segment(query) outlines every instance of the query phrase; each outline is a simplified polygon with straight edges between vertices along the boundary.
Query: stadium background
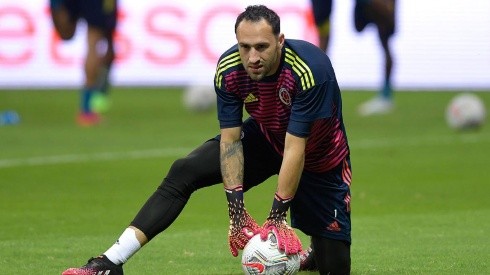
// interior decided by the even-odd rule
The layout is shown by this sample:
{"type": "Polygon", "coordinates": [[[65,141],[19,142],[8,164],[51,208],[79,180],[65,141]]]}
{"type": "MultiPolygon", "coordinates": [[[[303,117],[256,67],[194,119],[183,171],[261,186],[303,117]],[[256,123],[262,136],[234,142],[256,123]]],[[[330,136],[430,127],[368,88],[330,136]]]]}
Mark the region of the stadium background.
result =
{"type": "MultiPolygon", "coordinates": [[[[282,30],[288,38],[299,38],[315,42],[315,36],[310,14],[309,0],[229,1],[219,0],[197,1],[165,1],[149,0],[141,2],[129,0],[120,0],[120,12],[117,36],[117,47],[119,58],[113,72],[113,78],[115,86],[172,86],[209,83],[219,54],[234,42],[233,24],[236,16],[247,4],[264,3],[278,11],[282,18],[282,30]]],[[[443,1],[399,0],[397,4],[397,33],[393,43],[396,61],[394,76],[395,88],[409,90],[426,89],[490,89],[490,19],[487,15],[490,8],[490,2],[485,0],[460,1],[456,0],[443,1]]],[[[1,0],[0,8],[0,89],[31,88],[78,87],[82,81],[81,58],[85,48],[83,26],[79,28],[76,39],[64,44],[54,38],[47,0],[1,0]]],[[[381,53],[374,28],[369,28],[361,34],[356,33],[353,26],[352,13],[353,1],[335,1],[332,16],[332,39],[330,53],[341,87],[352,89],[376,89],[381,81],[381,53]]]]}

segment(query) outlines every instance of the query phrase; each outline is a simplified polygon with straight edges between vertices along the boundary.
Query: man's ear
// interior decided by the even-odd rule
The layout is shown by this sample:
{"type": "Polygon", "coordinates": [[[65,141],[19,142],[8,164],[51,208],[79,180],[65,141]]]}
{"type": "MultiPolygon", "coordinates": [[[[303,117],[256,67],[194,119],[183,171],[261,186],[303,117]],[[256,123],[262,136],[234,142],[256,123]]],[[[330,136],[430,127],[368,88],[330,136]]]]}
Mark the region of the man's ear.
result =
{"type": "Polygon", "coordinates": [[[280,44],[281,48],[284,46],[285,38],[284,34],[282,33],[280,33],[278,37],[278,43],[280,44]]]}

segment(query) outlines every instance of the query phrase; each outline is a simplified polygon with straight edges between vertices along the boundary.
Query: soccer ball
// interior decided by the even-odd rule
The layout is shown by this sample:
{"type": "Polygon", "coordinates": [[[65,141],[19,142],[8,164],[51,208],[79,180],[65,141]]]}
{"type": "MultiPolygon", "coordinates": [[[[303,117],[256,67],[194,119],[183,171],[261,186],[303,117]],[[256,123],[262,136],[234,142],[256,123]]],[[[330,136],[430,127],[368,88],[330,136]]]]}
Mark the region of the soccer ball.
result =
{"type": "Polygon", "coordinates": [[[452,128],[458,130],[462,130],[475,129],[480,127],[484,123],[486,115],[486,110],[483,101],[479,97],[474,94],[466,93],[461,93],[456,96],[452,99],[447,107],[446,112],[446,120],[448,125],[452,128]]]}
{"type": "Polygon", "coordinates": [[[261,240],[260,233],[252,237],[244,248],[242,255],[242,269],[246,275],[252,275],[265,274],[269,275],[276,274],[295,274],[298,272],[300,265],[300,259],[299,254],[289,255],[289,256],[282,252],[278,248],[277,239],[273,232],[269,232],[266,242],[261,240]]]}
{"type": "Polygon", "coordinates": [[[186,87],[184,91],[183,98],[183,103],[186,109],[192,112],[206,112],[212,110],[216,105],[216,95],[213,87],[204,85],[191,85],[186,87]]]}

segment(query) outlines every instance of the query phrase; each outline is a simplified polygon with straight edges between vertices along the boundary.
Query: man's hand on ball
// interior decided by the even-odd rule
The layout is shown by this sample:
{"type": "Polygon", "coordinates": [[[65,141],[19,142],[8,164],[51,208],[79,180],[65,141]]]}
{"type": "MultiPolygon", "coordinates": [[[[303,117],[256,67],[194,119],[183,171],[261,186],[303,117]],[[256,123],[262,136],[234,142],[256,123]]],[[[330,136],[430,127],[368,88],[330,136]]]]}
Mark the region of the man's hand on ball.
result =
{"type": "Polygon", "coordinates": [[[266,240],[269,232],[272,231],[276,236],[278,244],[278,248],[283,251],[288,255],[299,253],[302,249],[301,243],[293,228],[290,227],[287,223],[287,212],[292,201],[294,197],[284,198],[280,197],[278,193],[275,193],[274,199],[269,215],[266,221],[261,228],[260,233],[262,240],[266,240]]]}
{"type": "Polygon", "coordinates": [[[299,253],[302,249],[302,245],[300,240],[293,228],[292,228],[287,224],[286,220],[278,220],[268,219],[263,225],[260,230],[261,239],[266,240],[268,236],[269,232],[273,232],[277,238],[278,246],[279,250],[284,251],[284,253],[288,255],[295,254],[299,253]]]}
{"type": "Polygon", "coordinates": [[[234,257],[238,257],[238,251],[243,249],[249,240],[258,232],[260,228],[256,222],[248,213],[244,207],[243,209],[234,214],[230,218],[230,224],[228,233],[228,237],[229,247],[231,252],[234,257]]]}

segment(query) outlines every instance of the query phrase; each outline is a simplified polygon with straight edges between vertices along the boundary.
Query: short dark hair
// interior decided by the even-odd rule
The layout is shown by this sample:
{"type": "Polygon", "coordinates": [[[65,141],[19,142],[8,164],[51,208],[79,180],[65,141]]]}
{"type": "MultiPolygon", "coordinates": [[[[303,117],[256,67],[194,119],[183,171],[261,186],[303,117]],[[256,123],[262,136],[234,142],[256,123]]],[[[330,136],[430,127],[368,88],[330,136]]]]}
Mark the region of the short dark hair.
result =
{"type": "Polygon", "coordinates": [[[272,28],[273,34],[279,35],[280,31],[280,19],[278,15],[272,10],[263,5],[250,5],[238,16],[235,25],[235,34],[238,26],[244,20],[255,22],[265,19],[269,24],[272,28]]]}

